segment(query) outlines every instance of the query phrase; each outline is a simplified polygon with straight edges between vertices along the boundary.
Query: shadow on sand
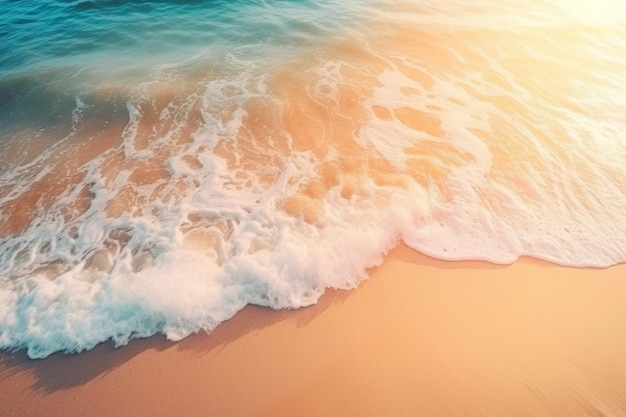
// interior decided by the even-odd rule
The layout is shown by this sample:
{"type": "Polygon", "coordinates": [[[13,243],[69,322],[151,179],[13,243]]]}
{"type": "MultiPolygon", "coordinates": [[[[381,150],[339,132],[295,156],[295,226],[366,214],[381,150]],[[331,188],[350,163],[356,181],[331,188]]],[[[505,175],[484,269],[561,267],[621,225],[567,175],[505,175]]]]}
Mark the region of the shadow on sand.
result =
{"type": "MultiPolygon", "coordinates": [[[[268,308],[251,305],[246,307],[231,319],[220,325],[210,333],[200,332],[177,342],[170,341],[163,335],[156,335],[148,338],[131,340],[127,345],[117,348],[109,341],[100,344],[90,351],[74,354],[56,353],[44,359],[30,359],[23,350],[12,352],[0,352],[0,381],[8,382],[14,377],[30,375],[35,381],[31,388],[35,392],[47,394],[81,385],[112,372],[138,355],[148,351],[166,351],[172,349],[183,351],[199,356],[216,353],[248,333],[257,332],[266,327],[285,321],[295,322],[296,327],[304,326],[333,304],[341,303],[350,295],[350,291],[328,290],[316,305],[296,310],[276,311],[268,308]]],[[[4,382],[0,382],[0,392],[4,391],[1,387],[4,382]]]]}

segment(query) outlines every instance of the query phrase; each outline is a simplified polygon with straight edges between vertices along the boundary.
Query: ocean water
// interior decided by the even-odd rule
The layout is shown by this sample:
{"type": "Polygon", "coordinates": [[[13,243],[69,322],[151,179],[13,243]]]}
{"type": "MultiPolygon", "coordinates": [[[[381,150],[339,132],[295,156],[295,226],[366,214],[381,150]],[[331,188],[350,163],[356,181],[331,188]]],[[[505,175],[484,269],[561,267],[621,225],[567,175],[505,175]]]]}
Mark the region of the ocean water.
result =
{"type": "Polygon", "coordinates": [[[249,303],[281,309],[313,305],[327,288],[354,288],[391,248],[403,242],[424,254],[447,260],[478,259],[507,264],[525,255],[575,267],[606,267],[626,261],[626,2],[615,0],[436,0],[363,0],[356,2],[333,0],[51,0],[29,1],[6,0],[0,3],[0,349],[25,349],[31,358],[42,358],[56,351],[81,352],[109,339],[121,346],[133,338],[163,333],[175,341],[200,330],[210,331],[249,303]]]}

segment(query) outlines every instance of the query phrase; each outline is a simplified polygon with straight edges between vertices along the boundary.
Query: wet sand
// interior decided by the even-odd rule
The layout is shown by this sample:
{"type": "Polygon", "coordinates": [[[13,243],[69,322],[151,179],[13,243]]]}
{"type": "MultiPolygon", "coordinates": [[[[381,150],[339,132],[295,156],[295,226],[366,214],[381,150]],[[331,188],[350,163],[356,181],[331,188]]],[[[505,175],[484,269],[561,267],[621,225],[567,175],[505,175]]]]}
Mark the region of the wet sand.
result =
{"type": "Polygon", "coordinates": [[[21,352],[0,354],[1,416],[272,416],[428,416],[523,416],[625,416],[626,408],[626,264],[607,269],[573,269],[525,258],[510,266],[496,266],[481,262],[445,262],[428,258],[401,246],[390,253],[382,266],[370,272],[372,278],[353,291],[329,291],[317,305],[295,311],[278,312],[250,306],[209,335],[199,334],[174,344],[159,336],[133,342],[116,350],[106,343],[82,355],[54,355],[44,360],[30,361],[21,352]]]}

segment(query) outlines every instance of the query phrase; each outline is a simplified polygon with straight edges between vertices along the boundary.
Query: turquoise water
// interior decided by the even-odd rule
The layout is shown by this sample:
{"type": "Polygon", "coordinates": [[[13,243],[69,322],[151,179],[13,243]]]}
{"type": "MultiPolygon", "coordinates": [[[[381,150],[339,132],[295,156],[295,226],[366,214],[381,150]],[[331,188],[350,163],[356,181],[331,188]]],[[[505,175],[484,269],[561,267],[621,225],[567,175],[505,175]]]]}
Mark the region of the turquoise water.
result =
{"type": "Polygon", "coordinates": [[[505,264],[525,255],[576,267],[607,267],[626,261],[626,99],[626,6],[616,1],[489,1],[284,1],[4,1],[0,8],[0,348],[25,350],[37,359],[57,351],[80,352],[109,339],[121,346],[133,338],[162,333],[174,341],[201,330],[210,331],[248,304],[297,309],[315,303],[327,288],[353,289],[400,241],[427,255],[447,260],[476,259],[505,264]]]}
{"type": "Polygon", "coordinates": [[[343,6],[335,2],[289,1],[264,2],[260,1],[68,1],[10,2],[4,3],[2,16],[3,40],[0,67],[1,71],[38,70],[59,67],[89,68],[111,60],[122,69],[162,64],[176,64],[191,57],[219,58],[227,51],[238,48],[259,48],[269,55],[281,54],[283,50],[294,50],[316,42],[342,28],[344,24],[358,17],[358,7],[343,6]]]}
{"type": "Polygon", "coordinates": [[[74,95],[87,94],[100,85],[119,83],[139,83],[167,72],[175,72],[179,77],[194,71],[206,71],[208,67],[226,72],[235,60],[252,61],[254,66],[275,63],[314,47],[320,40],[329,38],[347,22],[357,18],[347,6],[325,2],[289,1],[285,2],[239,1],[230,2],[212,1],[43,1],[39,2],[5,2],[0,20],[3,32],[0,47],[0,70],[3,94],[1,124],[6,126],[18,121],[42,118],[44,127],[54,121],[39,107],[53,105],[52,117],[62,119],[74,102],[74,95]]]}

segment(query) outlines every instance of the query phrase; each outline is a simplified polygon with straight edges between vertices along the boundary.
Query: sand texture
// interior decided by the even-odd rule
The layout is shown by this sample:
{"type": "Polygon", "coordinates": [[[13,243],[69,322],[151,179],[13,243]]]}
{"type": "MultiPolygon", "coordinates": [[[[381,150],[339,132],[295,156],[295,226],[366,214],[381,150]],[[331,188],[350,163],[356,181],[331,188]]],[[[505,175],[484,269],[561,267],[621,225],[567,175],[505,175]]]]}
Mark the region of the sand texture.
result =
{"type": "Polygon", "coordinates": [[[44,360],[29,361],[22,352],[0,354],[1,416],[240,416],[349,416],[504,417],[573,416],[577,417],[626,416],[626,265],[606,269],[571,269],[525,258],[510,266],[496,266],[480,262],[445,262],[428,258],[402,246],[392,251],[383,265],[371,272],[371,278],[354,291],[329,291],[316,306],[294,311],[276,311],[250,306],[209,335],[198,334],[175,344],[158,337],[135,341],[117,350],[106,344],[86,353],[71,356],[56,354],[44,360]]]}

